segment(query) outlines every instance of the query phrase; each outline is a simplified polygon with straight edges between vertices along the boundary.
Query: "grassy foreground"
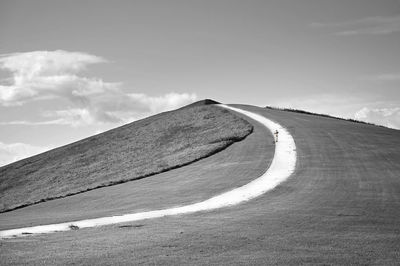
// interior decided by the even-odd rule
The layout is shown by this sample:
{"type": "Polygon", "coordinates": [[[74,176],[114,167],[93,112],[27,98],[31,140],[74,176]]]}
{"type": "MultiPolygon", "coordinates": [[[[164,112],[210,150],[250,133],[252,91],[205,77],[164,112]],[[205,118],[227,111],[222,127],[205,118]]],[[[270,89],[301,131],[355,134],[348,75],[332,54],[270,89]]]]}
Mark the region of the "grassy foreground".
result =
{"type": "Polygon", "coordinates": [[[123,126],[106,132],[11,164],[0,168],[0,212],[6,211],[53,199],[67,196],[102,187],[138,179],[185,165],[211,155],[244,138],[251,133],[253,128],[249,123],[225,110],[211,105],[194,106],[160,114],[138,121],[123,126]]]}
{"type": "MultiPolygon", "coordinates": [[[[6,265],[233,265],[399,265],[400,257],[400,163],[400,131],[386,128],[311,115],[242,105],[234,105],[237,107],[263,115],[287,128],[296,141],[297,168],[293,176],[272,191],[258,198],[239,205],[207,212],[145,220],[129,223],[20,238],[0,240],[0,261],[6,265]]],[[[271,133],[254,122],[254,132],[244,140],[213,156],[187,166],[152,177],[158,181],[170,178],[172,182],[131,182],[123,186],[143,183],[131,202],[143,203],[132,210],[155,210],[184,202],[187,194],[205,193],[220,185],[220,192],[248,183],[266,169],[273,156],[274,146],[271,133]],[[171,191],[178,186],[189,190],[171,191]],[[164,206],[158,205],[160,201],[170,201],[164,206]],[[198,175],[197,181],[190,173],[198,175]],[[206,181],[198,186],[198,180],[206,181]],[[266,152],[271,154],[262,158],[266,152]]],[[[31,218],[28,208],[12,218],[17,222],[31,218]]],[[[16,211],[1,214],[3,220],[16,211]]],[[[209,195],[217,195],[217,190],[209,195]]],[[[85,196],[88,192],[76,196],[85,196]]]]}

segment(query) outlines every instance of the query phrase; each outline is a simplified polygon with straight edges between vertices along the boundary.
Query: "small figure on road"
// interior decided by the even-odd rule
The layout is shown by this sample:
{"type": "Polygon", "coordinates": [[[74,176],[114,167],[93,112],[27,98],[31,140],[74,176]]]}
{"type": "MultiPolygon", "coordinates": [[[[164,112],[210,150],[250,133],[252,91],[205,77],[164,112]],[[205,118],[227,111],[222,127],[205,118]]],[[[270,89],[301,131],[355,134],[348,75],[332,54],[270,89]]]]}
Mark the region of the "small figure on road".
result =
{"type": "Polygon", "coordinates": [[[278,135],[279,133],[277,129],[274,133],[275,137],[275,142],[278,142],[278,135]]]}

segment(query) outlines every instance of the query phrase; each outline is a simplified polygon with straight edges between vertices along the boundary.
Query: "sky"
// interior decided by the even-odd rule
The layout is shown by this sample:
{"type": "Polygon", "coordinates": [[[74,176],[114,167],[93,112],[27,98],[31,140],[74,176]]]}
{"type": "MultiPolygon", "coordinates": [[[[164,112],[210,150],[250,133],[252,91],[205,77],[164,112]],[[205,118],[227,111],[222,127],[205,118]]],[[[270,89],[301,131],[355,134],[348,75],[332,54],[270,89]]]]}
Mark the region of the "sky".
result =
{"type": "Polygon", "coordinates": [[[197,100],[209,98],[225,103],[242,103],[255,105],[294,108],[375,123],[400,130],[400,1],[390,0],[286,0],[256,1],[214,0],[210,1],[172,0],[115,1],[1,0],[0,5],[0,166],[31,155],[78,140],[156,113],[177,108],[197,100]]]}

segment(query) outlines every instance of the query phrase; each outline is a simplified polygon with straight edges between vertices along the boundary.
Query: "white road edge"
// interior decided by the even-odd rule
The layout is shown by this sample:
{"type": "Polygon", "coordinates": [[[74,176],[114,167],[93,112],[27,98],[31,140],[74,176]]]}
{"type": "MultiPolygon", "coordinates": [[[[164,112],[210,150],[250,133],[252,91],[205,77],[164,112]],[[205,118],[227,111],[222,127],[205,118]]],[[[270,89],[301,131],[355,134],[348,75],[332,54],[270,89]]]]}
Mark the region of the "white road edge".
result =
{"type": "Polygon", "coordinates": [[[274,157],[270,166],[265,173],[256,179],[240,187],[213,197],[204,201],[184,206],[158,210],[127,214],[123,215],[90,219],[68,222],[13,229],[0,231],[0,238],[10,238],[34,234],[39,234],[70,230],[114,224],[155,218],[213,210],[224,207],[235,205],[255,198],[274,188],[289,177],[295,169],[296,161],[296,149],[294,140],[287,130],[280,125],[260,115],[237,108],[224,105],[218,105],[245,115],[259,122],[269,129],[272,133],[277,129],[279,132],[279,140],[276,144],[274,157]]]}

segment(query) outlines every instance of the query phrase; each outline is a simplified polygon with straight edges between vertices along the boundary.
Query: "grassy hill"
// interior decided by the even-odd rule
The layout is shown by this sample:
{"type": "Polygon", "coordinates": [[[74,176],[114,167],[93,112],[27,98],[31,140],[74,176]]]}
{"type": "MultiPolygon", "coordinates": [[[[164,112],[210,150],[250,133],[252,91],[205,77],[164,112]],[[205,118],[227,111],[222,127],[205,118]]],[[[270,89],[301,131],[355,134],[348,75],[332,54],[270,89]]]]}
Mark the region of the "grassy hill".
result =
{"type": "MultiPolygon", "coordinates": [[[[144,220],[114,225],[20,238],[1,240],[0,260],[3,264],[32,265],[64,265],[68,264],[101,265],[127,264],[178,265],[398,265],[400,260],[400,196],[400,131],[371,125],[295,112],[263,108],[245,105],[234,106],[260,114],[279,123],[288,129],[296,143],[297,162],[296,170],[290,178],[272,191],[243,204],[207,212],[144,220]]],[[[134,182],[104,188],[0,214],[0,224],[4,229],[50,223],[97,217],[101,217],[101,210],[106,209],[105,215],[112,215],[162,209],[200,201],[245,184],[257,177],[268,168],[274,153],[273,137],[267,129],[249,119],[254,128],[253,132],[243,140],[212,156],[186,166],[134,182]],[[69,216],[74,212],[81,212],[82,216],[69,216]],[[95,208],[98,213],[90,213],[95,208]]]]}
{"type": "Polygon", "coordinates": [[[160,114],[138,121],[123,126],[41,154],[11,164],[0,168],[0,212],[7,211],[45,201],[79,193],[97,188],[116,184],[142,178],[188,164],[213,154],[242,139],[252,132],[252,127],[249,123],[225,110],[206,103],[200,104],[177,110],[160,114]]]}

